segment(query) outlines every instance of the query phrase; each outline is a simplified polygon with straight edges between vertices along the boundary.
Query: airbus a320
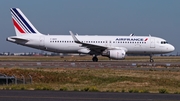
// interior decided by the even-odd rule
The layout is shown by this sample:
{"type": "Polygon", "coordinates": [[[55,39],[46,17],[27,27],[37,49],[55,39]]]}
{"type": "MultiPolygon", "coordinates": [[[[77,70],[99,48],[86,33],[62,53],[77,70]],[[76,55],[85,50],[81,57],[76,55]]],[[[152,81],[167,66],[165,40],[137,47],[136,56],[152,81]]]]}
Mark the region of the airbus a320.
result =
{"type": "Polygon", "coordinates": [[[132,34],[129,36],[102,36],[93,35],[95,36],[79,35],[74,35],[71,30],[69,35],[46,35],[39,32],[32,24],[22,12],[19,8],[11,8],[10,11],[12,16],[12,20],[14,25],[16,36],[11,36],[7,38],[7,42],[8,41],[33,48],[52,52],[63,53],[79,53],[92,55],[92,61],[97,62],[98,60],[97,56],[100,55],[108,57],[111,59],[116,59],[118,60],[125,59],[126,54],[145,54],[150,56],[150,62],[154,62],[153,58],[151,57],[155,54],[161,54],[168,53],[174,51],[174,46],[170,44],[165,40],[161,38],[157,37],[149,36],[135,36],[132,34]]]}

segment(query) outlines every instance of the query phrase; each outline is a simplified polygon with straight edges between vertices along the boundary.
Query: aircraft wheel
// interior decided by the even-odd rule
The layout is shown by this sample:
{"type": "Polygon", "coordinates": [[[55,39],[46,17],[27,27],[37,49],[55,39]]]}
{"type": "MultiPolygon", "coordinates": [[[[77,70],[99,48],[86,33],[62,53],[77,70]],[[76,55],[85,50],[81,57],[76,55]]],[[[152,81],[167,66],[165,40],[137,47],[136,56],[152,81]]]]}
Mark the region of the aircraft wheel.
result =
{"type": "Polygon", "coordinates": [[[154,59],[150,59],[151,64],[153,61],[154,63],[154,59]]]}
{"type": "Polygon", "coordinates": [[[98,58],[96,56],[92,58],[93,63],[94,62],[98,62],[98,58]]]}

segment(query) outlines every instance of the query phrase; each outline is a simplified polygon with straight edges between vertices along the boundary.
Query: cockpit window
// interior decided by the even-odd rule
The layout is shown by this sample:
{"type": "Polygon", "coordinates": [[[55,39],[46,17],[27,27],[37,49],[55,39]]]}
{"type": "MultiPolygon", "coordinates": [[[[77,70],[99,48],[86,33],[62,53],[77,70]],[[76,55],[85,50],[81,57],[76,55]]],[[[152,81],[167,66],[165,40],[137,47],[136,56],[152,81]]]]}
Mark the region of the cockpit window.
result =
{"type": "Polygon", "coordinates": [[[161,41],[161,44],[167,44],[169,43],[165,41],[161,41]]]}

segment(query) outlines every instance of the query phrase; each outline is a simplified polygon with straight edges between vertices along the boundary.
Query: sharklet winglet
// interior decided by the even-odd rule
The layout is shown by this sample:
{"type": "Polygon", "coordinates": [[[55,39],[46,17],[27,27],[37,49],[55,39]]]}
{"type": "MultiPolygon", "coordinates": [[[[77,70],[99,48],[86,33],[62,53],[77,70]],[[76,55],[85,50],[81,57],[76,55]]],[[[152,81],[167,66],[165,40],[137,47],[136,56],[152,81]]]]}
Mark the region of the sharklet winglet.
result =
{"type": "Polygon", "coordinates": [[[73,39],[76,43],[81,43],[72,32],[73,31],[69,31],[69,32],[71,35],[73,39]]]}

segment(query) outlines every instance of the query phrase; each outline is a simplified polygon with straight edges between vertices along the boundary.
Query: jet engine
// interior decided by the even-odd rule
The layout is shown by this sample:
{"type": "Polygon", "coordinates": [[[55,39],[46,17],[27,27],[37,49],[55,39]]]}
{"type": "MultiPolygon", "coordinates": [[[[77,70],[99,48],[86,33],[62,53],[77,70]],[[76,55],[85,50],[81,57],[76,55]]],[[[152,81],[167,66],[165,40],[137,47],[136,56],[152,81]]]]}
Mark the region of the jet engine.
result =
{"type": "Polygon", "coordinates": [[[125,59],[126,52],[124,51],[126,50],[121,50],[123,49],[119,50],[107,50],[102,53],[102,56],[106,56],[110,58],[111,59],[117,59],[118,60],[125,59]]]}

